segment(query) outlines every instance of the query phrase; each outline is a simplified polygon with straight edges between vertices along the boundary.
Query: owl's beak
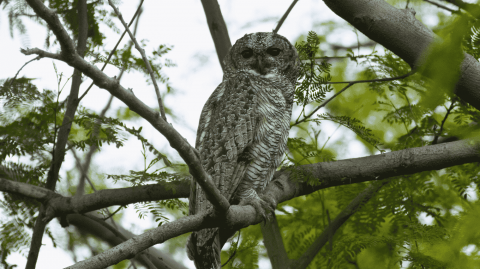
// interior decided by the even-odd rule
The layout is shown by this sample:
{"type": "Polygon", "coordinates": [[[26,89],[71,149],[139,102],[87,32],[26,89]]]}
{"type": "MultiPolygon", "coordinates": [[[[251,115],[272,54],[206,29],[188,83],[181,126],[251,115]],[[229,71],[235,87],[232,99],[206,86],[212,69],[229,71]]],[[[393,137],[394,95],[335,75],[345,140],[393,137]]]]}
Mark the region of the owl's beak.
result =
{"type": "Polygon", "coordinates": [[[263,57],[259,55],[258,57],[257,55],[257,63],[258,71],[263,75],[265,75],[267,70],[267,66],[265,66],[265,62],[263,61],[263,57]]]}

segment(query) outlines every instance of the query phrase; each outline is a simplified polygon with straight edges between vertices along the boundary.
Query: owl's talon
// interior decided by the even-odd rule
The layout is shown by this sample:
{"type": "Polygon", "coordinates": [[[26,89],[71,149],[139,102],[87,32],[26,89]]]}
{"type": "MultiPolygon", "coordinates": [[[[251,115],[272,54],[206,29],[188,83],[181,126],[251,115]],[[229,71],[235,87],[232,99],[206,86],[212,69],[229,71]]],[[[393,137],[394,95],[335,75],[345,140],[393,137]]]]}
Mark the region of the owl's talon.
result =
{"type": "Polygon", "coordinates": [[[251,205],[255,210],[257,214],[261,215],[265,223],[270,220],[270,215],[272,214],[273,215],[275,211],[275,207],[276,203],[275,200],[268,196],[262,195],[261,196],[257,196],[252,199],[245,199],[240,202],[240,205],[251,205]]]}

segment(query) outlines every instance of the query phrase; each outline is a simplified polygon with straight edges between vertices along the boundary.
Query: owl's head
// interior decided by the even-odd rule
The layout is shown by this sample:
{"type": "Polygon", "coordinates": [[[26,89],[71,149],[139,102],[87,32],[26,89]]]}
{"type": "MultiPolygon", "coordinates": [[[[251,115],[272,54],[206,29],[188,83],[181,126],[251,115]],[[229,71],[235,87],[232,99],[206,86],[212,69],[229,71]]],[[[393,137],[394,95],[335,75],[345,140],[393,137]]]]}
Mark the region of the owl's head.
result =
{"type": "Polygon", "coordinates": [[[270,32],[256,32],[258,33],[247,34],[243,37],[237,40],[228,53],[224,60],[225,67],[225,73],[227,76],[241,70],[252,71],[260,75],[277,74],[285,75],[294,85],[297,78],[299,64],[298,59],[298,55],[294,46],[283,36],[270,32]]]}

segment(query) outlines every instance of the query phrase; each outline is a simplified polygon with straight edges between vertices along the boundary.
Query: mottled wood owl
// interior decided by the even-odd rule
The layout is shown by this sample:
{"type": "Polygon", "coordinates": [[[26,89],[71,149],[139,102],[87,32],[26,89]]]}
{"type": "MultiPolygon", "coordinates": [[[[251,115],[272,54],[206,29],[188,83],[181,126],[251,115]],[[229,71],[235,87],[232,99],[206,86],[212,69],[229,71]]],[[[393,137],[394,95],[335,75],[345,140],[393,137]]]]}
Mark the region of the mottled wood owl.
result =
{"type": "MultiPolygon", "coordinates": [[[[259,33],[246,34],[234,44],[224,60],[225,70],[223,80],[207,101],[201,113],[196,140],[196,148],[199,152],[204,169],[209,173],[220,192],[233,204],[252,205],[258,213],[265,217],[265,208],[272,210],[271,205],[261,194],[273,175],[280,163],[286,148],[293,102],[294,91],[299,69],[298,55],[294,47],[285,37],[274,33],[259,33]]],[[[220,250],[225,242],[234,232],[225,227],[201,230],[192,234],[187,243],[187,252],[190,259],[194,260],[196,267],[200,269],[220,268],[220,250]]],[[[201,187],[192,179],[189,209],[189,215],[211,210],[212,206],[201,187]]]]}

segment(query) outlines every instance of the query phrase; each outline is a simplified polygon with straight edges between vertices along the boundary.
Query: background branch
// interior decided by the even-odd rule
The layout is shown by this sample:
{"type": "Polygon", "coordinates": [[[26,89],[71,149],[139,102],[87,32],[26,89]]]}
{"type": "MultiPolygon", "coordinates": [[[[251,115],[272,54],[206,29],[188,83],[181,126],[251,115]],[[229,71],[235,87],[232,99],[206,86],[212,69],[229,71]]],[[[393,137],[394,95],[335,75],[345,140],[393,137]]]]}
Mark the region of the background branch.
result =
{"type": "MultiPolygon", "coordinates": [[[[125,240],[117,236],[109,229],[99,222],[106,222],[101,220],[95,221],[87,217],[80,214],[70,214],[67,218],[69,223],[84,233],[90,234],[106,242],[113,247],[125,241],[125,240]]],[[[145,266],[148,264],[144,259],[147,258],[156,268],[163,269],[187,269],[184,265],[174,260],[171,255],[167,255],[153,247],[146,249],[141,255],[135,256],[134,260],[137,260],[145,266]]],[[[137,235],[130,232],[117,224],[117,229],[127,240],[137,235]]]]}
{"type": "Polygon", "coordinates": [[[227,54],[229,50],[232,45],[229,36],[227,27],[222,15],[220,8],[218,4],[217,0],[201,0],[203,7],[206,16],[207,22],[215,47],[220,64],[223,70],[225,70],[223,60],[227,54]]]}
{"type": "MultiPolygon", "coordinates": [[[[52,154],[52,163],[46,181],[46,188],[50,190],[54,191],[58,178],[58,174],[61,166],[64,160],[65,149],[73,120],[75,114],[78,106],[78,95],[81,82],[81,78],[82,74],[80,70],[75,69],[73,75],[71,88],[67,103],[66,111],[63,120],[62,125],[59,130],[52,154]]],[[[26,269],[35,269],[38,257],[44,232],[47,224],[50,219],[46,218],[45,212],[42,205],[34,226],[31,243],[27,260],[26,269]]],[[[86,48],[86,44],[88,31],[87,10],[87,5],[86,0],[79,0],[77,6],[79,21],[78,44],[77,49],[79,57],[83,58],[86,48]]],[[[55,26],[59,23],[60,27],[51,27],[52,31],[57,35],[69,38],[68,34],[62,26],[57,16],[37,0],[35,1],[27,1],[37,14],[41,13],[45,16],[51,16],[55,26]]],[[[77,54],[72,43],[61,44],[62,50],[62,54],[68,58],[72,55],[77,54]]],[[[55,115],[58,112],[54,111],[55,115]]]]}
{"type": "Polygon", "coordinates": [[[280,28],[283,24],[286,19],[293,8],[298,1],[299,0],[294,0],[289,7],[285,13],[279,21],[276,27],[273,31],[273,33],[278,33],[278,32],[280,28]]]}
{"type": "Polygon", "coordinates": [[[279,226],[275,214],[273,216],[268,219],[264,222],[260,224],[265,246],[267,250],[268,256],[272,265],[272,268],[277,269],[288,269],[291,261],[288,257],[283,241],[279,226]]]}
{"type": "Polygon", "coordinates": [[[118,9],[113,3],[111,0],[108,1],[108,2],[115,12],[128,33],[130,37],[132,42],[135,44],[135,48],[139,51],[145,64],[147,70],[151,78],[155,91],[157,98],[158,103],[161,116],[164,120],[165,121],[167,121],[164,108],[163,103],[159,89],[152,69],[149,61],[146,56],[145,51],[138,43],[136,39],[134,34],[130,31],[128,26],[124,20],[122,15],[118,9]]]}
{"type": "MultiPolygon", "coordinates": [[[[111,58],[115,52],[118,46],[127,32],[125,29],[114,47],[110,52],[108,56],[101,69],[101,71],[103,71],[109,62],[111,58]]],[[[143,0],[141,0],[139,5],[135,13],[130,21],[128,25],[128,27],[130,27],[134,20],[141,14],[142,10],[142,8],[143,0]]],[[[83,99],[92,87],[94,84],[94,82],[92,82],[84,93],[79,99],[79,102],[83,99]]],[[[135,30],[133,31],[136,31],[137,26],[135,26],[135,30]]],[[[137,22],[138,24],[138,19],[137,22]]]]}
{"type": "Polygon", "coordinates": [[[290,268],[302,269],[307,267],[312,261],[318,253],[322,248],[342,225],[356,212],[365,204],[385,185],[390,182],[387,179],[386,181],[374,183],[369,186],[362,192],[354,198],[346,208],[340,212],[337,216],[317,238],[312,244],[298,260],[292,261],[290,268]]]}

